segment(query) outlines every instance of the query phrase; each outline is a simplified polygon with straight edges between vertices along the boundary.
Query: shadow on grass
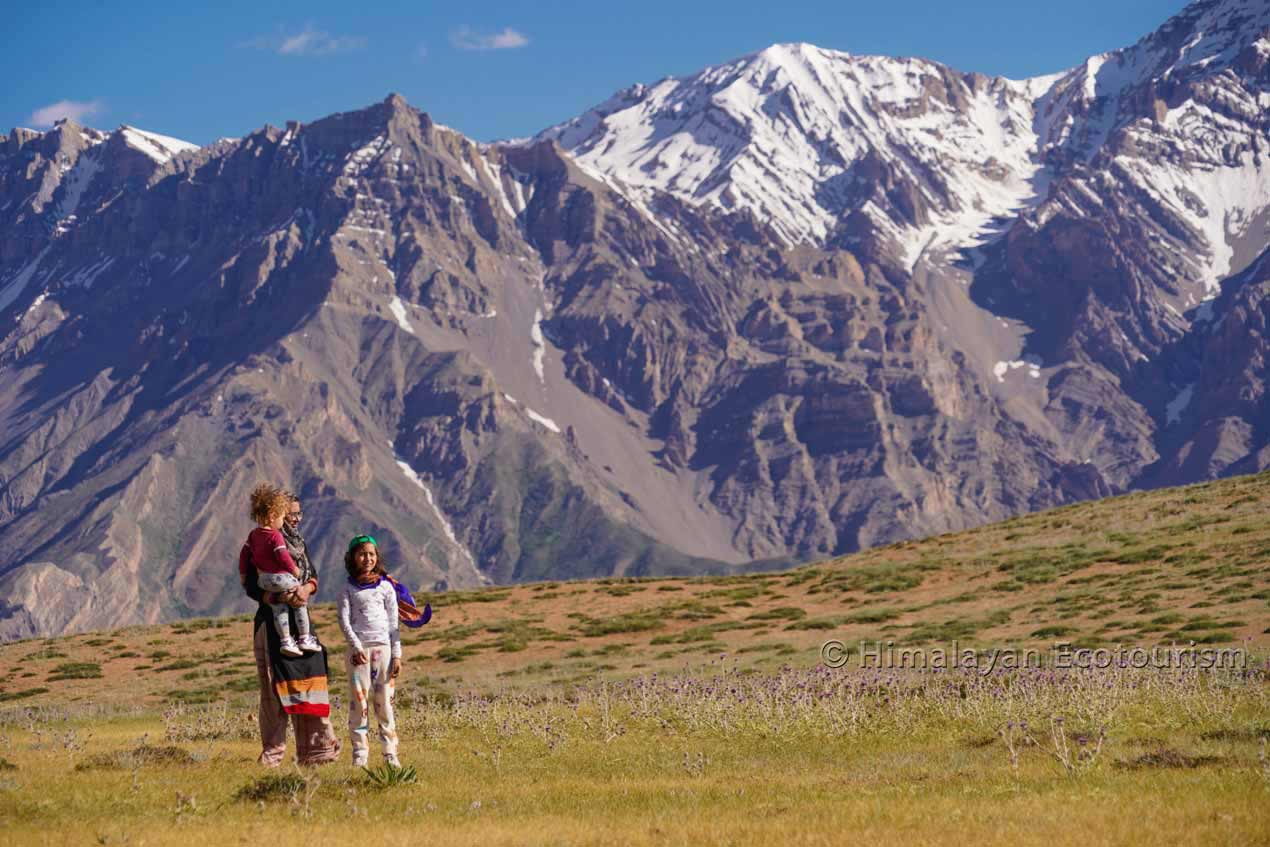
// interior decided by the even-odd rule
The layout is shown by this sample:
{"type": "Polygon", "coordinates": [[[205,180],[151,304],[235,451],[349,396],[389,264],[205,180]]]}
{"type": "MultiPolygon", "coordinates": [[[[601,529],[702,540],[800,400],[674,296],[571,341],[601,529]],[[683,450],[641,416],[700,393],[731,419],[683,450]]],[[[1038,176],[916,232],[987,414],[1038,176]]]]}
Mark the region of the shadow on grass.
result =
{"type": "Polygon", "coordinates": [[[1230,764],[1232,760],[1228,757],[1220,756],[1192,756],[1170,748],[1161,748],[1155,751],[1141,755],[1131,760],[1115,762],[1115,767],[1125,770],[1162,769],[1192,769],[1200,767],[1230,764]]]}
{"type": "Polygon", "coordinates": [[[197,759],[188,751],[180,747],[142,744],[131,750],[119,750],[96,754],[77,764],[75,770],[80,771],[103,769],[131,769],[151,765],[188,765],[196,763],[197,759]]]}
{"type": "Polygon", "coordinates": [[[297,773],[288,773],[284,774],[271,774],[256,779],[239,789],[234,796],[235,801],[260,802],[276,800],[292,801],[308,788],[308,782],[305,777],[297,773]]]}

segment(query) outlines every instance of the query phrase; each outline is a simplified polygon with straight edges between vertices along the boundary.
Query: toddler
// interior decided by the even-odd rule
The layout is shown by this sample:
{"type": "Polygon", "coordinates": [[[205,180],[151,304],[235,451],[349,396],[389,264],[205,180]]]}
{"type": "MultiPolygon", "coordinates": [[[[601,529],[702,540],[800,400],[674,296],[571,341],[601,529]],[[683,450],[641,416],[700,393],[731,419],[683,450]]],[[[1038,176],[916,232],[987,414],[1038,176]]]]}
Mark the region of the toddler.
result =
{"type": "MultiPolygon", "coordinates": [[[[240,580],[245,581],[248,566],[254,566],[258,575],[257,584],[262,591],[285,595],[299,586],[300,570],[287,549],[286,541],[280,530],[290,507],[290,498],[283,490],[260,484],[251,493],[251,516],[259,524],[249,535],[241,551],[239,564],[240,580]]],[[[273,615],[274,625],[280,640],[280,652],[291,657],[322,650],[320,644],[310,632],[310,625],[306,606],[296,607],[295,614],[298,642],[291,634],[288,616],[289,604],[280,601],[269,604],[273,615]]]]}

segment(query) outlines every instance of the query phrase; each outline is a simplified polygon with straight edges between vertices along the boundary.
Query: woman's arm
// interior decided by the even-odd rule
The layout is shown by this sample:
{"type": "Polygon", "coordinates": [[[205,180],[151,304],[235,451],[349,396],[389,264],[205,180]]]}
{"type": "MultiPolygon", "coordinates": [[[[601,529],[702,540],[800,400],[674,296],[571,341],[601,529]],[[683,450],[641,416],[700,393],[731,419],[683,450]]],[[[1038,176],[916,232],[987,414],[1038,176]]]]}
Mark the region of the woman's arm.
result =
{"type": "Polygon", "coordinates": [[[316,594],[318,587],[318,578],[316,566],[308,555],[307,547],[307,543],[304,544],[305,556],[305,561],[308,563],[307,568],[310,574],[310,578],[297,589],[297,595],[287,601],[292,607],[299,607],[305,605],[310,597],[316,594]],[[297,596],[302,589],[304,592],[302,596],[297,596]]]}

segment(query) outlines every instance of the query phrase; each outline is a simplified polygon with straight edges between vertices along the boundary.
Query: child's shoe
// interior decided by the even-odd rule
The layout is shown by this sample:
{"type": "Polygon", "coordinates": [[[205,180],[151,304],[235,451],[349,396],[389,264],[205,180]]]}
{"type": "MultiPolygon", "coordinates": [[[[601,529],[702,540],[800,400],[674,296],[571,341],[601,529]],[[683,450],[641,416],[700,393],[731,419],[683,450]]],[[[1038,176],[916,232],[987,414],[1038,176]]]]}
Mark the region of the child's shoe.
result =
{"type": "Polygon", "coordinates": [[[395,768],[400,768],[401,764],[399,758],[395,755],[389,755],[385,757],[386,763],[391,766],[395,768]]]}
{"type": "Polygon", "coordinates": [[[294,640],[290,638],[281,641],[280,648],[280,654],[291,657],[298,657],[303,655],[303,653],[294,640]]]}
{"type": "Polygon", "coordinates": [[[356,768],[365,768],[368,764],[368,757],[364,755],[359,756],[355,754],[352,761],[352,766],[356,768]]]}
{"type": "Polygon", "coordinates": [[[308,653],[320,652],[322,648],[319,641],[311,634],[299,640],[298,646],[303,652],[308,653]]]}

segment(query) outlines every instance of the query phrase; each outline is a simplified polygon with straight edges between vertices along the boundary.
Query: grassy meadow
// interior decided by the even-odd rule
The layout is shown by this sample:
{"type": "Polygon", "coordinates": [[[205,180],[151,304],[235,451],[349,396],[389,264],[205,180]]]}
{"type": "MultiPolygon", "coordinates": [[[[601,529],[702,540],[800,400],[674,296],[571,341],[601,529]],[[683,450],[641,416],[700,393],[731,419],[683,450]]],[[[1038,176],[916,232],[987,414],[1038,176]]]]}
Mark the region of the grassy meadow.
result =
{"type": "MultiPolygon", "coordinates": [[[[348,762],[312,769],[258,767],[249,615],[0,644],[0,844],[150,844],[287,842],[501,844],[999,843],[1004,844],[1270,844],[1270,680],[1270,473],[1071,506],[969,531],[886,547],[790,571],[729,577],[543,583],[433,595],[433,623],[404,635],[405,667],[396,698],[405,772],[353,769],[348,762]],[[1242,667],[1054,667],[1051,646],[1060,641],[1087,649],[1167,645],[1244,649],[1249,661],[1242,667]],[[1044,666],[927,670],[861,667],[860,641],[917,649],[1036,647],[1044,666]],[[843,642],[847,665],[827,669],[820,654],[827,639],[843,642]]],[[[316,605],[311,615],[332,656],[333,722],[345,739],[343,648],[331,605],[316,605]]]]}

